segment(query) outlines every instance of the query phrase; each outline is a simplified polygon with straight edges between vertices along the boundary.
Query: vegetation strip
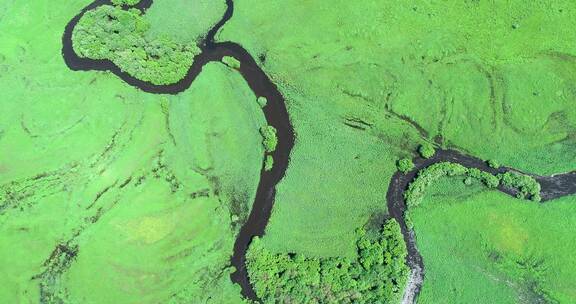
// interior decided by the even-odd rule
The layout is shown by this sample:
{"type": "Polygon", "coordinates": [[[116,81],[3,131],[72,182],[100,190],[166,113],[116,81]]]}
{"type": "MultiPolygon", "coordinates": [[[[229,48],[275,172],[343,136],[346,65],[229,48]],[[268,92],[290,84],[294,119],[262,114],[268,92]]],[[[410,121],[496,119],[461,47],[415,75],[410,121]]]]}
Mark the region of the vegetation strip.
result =
{"type": "Polygon", "coordinates": [[[576,194],[576,172],[547,176],[528,175],[506,167],[495,168],[483,160],[462,154],[454,150],[446,150],[438,149],[434,155],[428,158],[418,158],[413,160],[413,166],[411,170],[395,173],[390,182],[386,198],[389,213],[399,224],[408,251],[407,262],[412,271],[401,303],[415,303],[424,278],[424,266],[422,257],[416,246],[415,232],[408,226],[405,216],[407,209],[407,196],[411,197],[415,194],[410,194],[410,186],[414,192],[417,187],[410,184],[418,178],[421,171],[430,173],[436,171],[444,174],[460,172],[481,180],[489,186],[497,186],[496,189],[511,196],[522,197],[529,195],[534,199],[539,199],[543,202],[559,198],[568,195],[576,194]],[[540,186],[540,197],[533,197],[536,185],[530,181],[536,181],[540,186]],[[495,185],[493,180],[488,175],[498,179],[500,185],[495,185]]]}
{"type": "MultiPolygon", "coordinates": [[[[63,47],[62,51],[65,62],[71,70],[80,71],[110,71],[127,83],[146,92],[157,94],[176,94],[188,89],[207,63],[214,62],[220,62],[225,56],[230,63],[231,58],[239,62],[239,66],[235,66],[256,96],[263,98],[268,101],[262,108],[269,127],[274,129],[277,140],[274,151],[269,152],[263,165],[255,199],[248,220],[241,228],[235,243],[231,263],[237,270],[231,274],[231,280],[241,286],[243,296],[252,300],[258,300],[248,278],[246,267],[246,253],[249,244],[254,237],[263,235],[273,206],[276,191],[275,187],[284,176],[289,160],[289,156],[294,144],[295,136],[289,118],[284,99],[276,86],[258,65],[249,53],[241,46],[232,42],[214,43],[214,36],[223,25],[231,18],[233,10],[233,0],[226,0],[227,9],[223,17],[207,34],[203,44],[199,47],[201,51],[194,59],[184,78],[173,84],[159,85],[141,80],[121,70],[118,66],[108,59],[92,59],[79,57],[73,49],[72,34],[75,27],[85,13],[104,5],[111,5],[111,1],[101,0],[96,0],[85,8],[67,24],[63,37],[63,47]],[[274,163],[272,167],[272,158],[274,163]]],[[[132,7],[144,11],[152,5],[153,0],[144,0],[132,7]]]]}

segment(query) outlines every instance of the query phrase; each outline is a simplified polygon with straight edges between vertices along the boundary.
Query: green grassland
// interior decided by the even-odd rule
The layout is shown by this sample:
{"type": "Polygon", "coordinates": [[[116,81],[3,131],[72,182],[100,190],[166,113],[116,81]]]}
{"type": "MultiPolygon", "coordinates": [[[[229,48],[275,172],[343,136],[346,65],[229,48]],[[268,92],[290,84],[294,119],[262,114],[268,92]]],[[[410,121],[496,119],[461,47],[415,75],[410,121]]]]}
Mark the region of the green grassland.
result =
{"type": "Polygon", "coordinates": [[[289,110],[298,137],[286,178],[279,187],[276,205],[263,243],[276,252],[292,251],[325,257],[345,255],[354,256],[354,230],[375,212],[385,212],[385,194],[396,160],[413,154],[419,144],[426,141],[457,149],[485,159],[494,159],[507,166],[542,174],[572,170],[576,154],[573,135],[575,118],[573,77],[574,27],[576,8],[571,1],[511,1],[499,3],[480,1],[442,2],[426,1],[364,1],[360,4],[349,1],[316,2],[236,0],[234,17],[223,27],[218,39],[239,42],[254,55],[264,59],[262,65],[287,97],[289,110]]]}
{"type": "MultiPolygon", "coordinates": [[[[0,303],[29,303],[38,301],[72,303],[189,303],[242,303],[239,288],[230,282],[229,258],[239,226],[248,216],[266,151],[276,148],[275,131],[267,127],[257,99],[234,68],[234,62],[208,64],[189,89],[176,96],[145,94],[107,72],[70,72],[61,56],[62,34],[67,23],[92,0],[18,1],[0,1],[0,245],[0,303]]],[[[386,191],[399,159],[416,157],[419,146],[443,146],[532,173],[548,174],[575,170],[576,146],[575,127],[576,7],[572,1],[425,1],[282,1],[234,0],[235,14],[215,38],[240,43],[257,60],[285,97],[297,138],[286,177],[279,185],[271,220],[257,249],[271,258],[259,264],[266,274],[267,267],[299,268],[291,254],[306,258],[305,267],[331,261],[361,261],[357,229],[386,216],[386,191]]],[[[460,179],[442,179],[427,190],[420,204],[410,212],[426,267],[426,278],[420,299],[422,303],[576,301],[573,281],[574,197],[543,204],[518,200],[476,185],[465,186],[460,179]]],[[[199,50],[196,45],[225,11],[224,1],[171,1],[156,1],[145,14],[107,6],[83,16],[73,35],[74,48],[80,56],[111,60],[135,77],[158,84],[174,83],[183,77],[199,50]]],[[[318,289],[303,281],[298,283],[305,292],[318,293],[318,289]]],[[[290,287],[295,282],[283,278],[272,283],[290,287]]],[[[276,289],[258,292],[272,300],[276,289]]],[[[252,282],[258,288],[269,282],[252,282]]]]}
{"type": "Polygon", "coordinates": [[[576,301],[576,287],[573,277],[576,267],[573,252],[576,239],[576,229],[573,224],[576,220],[576,198],[568,197],[542,204],[515,199],[499,192],[487,190],[479,186],[465,186],[458,177],[439,181],[436,187],[427,194],[421,204],[410,212],[415,228],[418,246],[423,257],[426,268],[426,275],[418,303],[571,303],[576,301]]]}
{"type": "Polygon", "coordinates": [[[176,41],[190,44],[199,43],[201,39],[205,36],[209,29],[219,21],[223,15],[226,9],[225,0],[197,0],[193,1],[181,0],[166,0],[162,1],[157,1],[147,10],[144,18],[150,23],[150,30],[148,34],[153,38],[167,36],[176,41]]]}
{"type": "Polygon", "coordinates": [[[67,68],[61,56],[61,38],[65,26],[89,1],[58,1],[49,3],[35,0],[24,2],[5,1],[0,4],[0,89],[3,93],[0,99],[0,297],[2,303],[37,303],[42,295],[47,302],[82,303],[185,303],[192,299],[202,302],[221,303],[242,303],[239,290],[229,279],[229,259],[239,224],[245,219],[256,191],[264,153],[259,128],[266,125],[259,104],[239,74],[222,64],[214,63],[207,66],[189,90],[176,96],[146,94],[127,85],[111,74],[102,72],[73,72],[67,68]],[[67,249],[75,254],[71,263],[66,262],[67,249]]]}

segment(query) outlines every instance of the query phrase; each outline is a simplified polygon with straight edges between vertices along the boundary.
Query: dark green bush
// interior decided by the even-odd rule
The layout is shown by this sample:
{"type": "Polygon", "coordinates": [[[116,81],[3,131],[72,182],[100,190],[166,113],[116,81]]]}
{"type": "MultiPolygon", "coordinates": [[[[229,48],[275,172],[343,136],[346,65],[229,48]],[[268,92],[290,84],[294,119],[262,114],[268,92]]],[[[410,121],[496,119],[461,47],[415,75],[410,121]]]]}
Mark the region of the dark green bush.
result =
{"type": "Polygon", "coordinates": [[[427,159],[432,157],[435,153],[436,152],[433,146],[429,143],[425,143],[421,145],[420,144],[418,151],[419,153],[422,157],[427,159]]]}
{"type": "Polygon", "coordinates": [[[142,0],[112,0],[112,4],[117,5],[122,5],[133,6],[139,3],[142,0]]]}
{"type": "Polygon", "coordinates": [[[265,159],[264,166],[265,171],[269,171],[273,168],[274,162],[274,160],[272,156],[271,155],[267,155],[265,159]]]}
{"type": "Polygon", "coordinates": [[[409,172],[410,171],[415,167],[413,162],[412,160],[408,158],[406,158],[399,160],[397,163],[397,168],[400,172],[405,173],[409,172]]]}
{"type": "Polygon", "coordinates": [[[268,125],[260,128],[260,132],[263,137],[263,145],[265,149],[265,151],[270,153],[271,152],[275,151],[278,142],[277,135],[277,130],[273,127],[268,125]]]}
{"type": "Polygon", "coordinates": [[[358,259],[306,257],[300,254],[294,255],[273,253],[266,249],[258,238],[254,239],[246,255],[249,277],[257,295],[265,303],[392,303],[400,301],[409,272],[405,262],[407,254],[405,245],[401,234],[399,225],[393,220],[388,220],[375,235],[370,235],[363,229],[358,231],[356,246],[358,251],[358,259]]]}
{"type": "Polygon", "coordinates": [[[501,167],[500,163],[495,160],[488,160],[488,162],[487,162],[490,167],[497,169],[501,167]]]}
{"type": "Polygon", "coordinates": [[[407,203],[410,208],[418,205],[422,199],[428,186],[440,178],[446,176],[450,176],[463,175],[467,173],[467,169],[463,166],[459,164],[447,162],[440,162],[432,165],[419,171],[417,177],[410,183],[408,188],[404,194],[407,203]]]}
{"type": "Polygon", "coordinates": [[[445,162],[440,162],[432,165],[419,171],[416,178],[410,184],[404,194],[406,202],[409,207],[413,207],[418,205],[422,199],[427,188],[435,181],[444,176],[466,176],[465,183],[470,185],[472,178],[481,181],[487,188],[495,188],[502,184],[509,187],[518,189],[519,193],[517,197],[524,198],[528,196],[533,200],[540,201],[540,185],[536,180],[529,176],[510,172],[503,174],[493,175],[476,168],[467,168],[457,163],[445,162]]]}
{"type": "Polygon", "coordinates": [[[239,69],[241,64],[240,61],[233,57],[229,56],[224,56],[221,61],[229,67],[235,69],[239,69]]]}
{"type": "Polygon", "coordinates": [[[491,174],[487,172],[482,171],[476,168],[468,168],[467,171],[467,176],[474,178],[480,181],[486,186],[489,188],[496,188],[500,183],[500,181],[498,177],[491,174]]]}
{"type": "Polygon", "coordinates": [[[136,9],[123,10],[119,7],[104,5],[90,11],[86,12],[74,29],[72,35],[73,47],[76,53],[81,57],[93,59],[109,59],[124,71],[136,78],[159,85],[175,83],[185,76],[199,50],[196,46],[181,45],[167,38],[149,40],[146,35],[150,25],[142,16],[140,11],[136,9]]]}
{"type": "Polygon", "coordinates": [[[506,172],[506,173],[498,175],[503,185],[511,188],[515,188],[519,190],[518,197],[520,198],[524,198],[528,197],[535,201],[540,201],[541,199],[540,193],[541,187],[539,183],[535,179],[530,176],[522,174],[511,172],[506,172]]]}
{"type": "Polygon", "coordinates": [[[261,108],[265,107],[266,106],[268,101],[266,97],[261,96],[257,98],[257,101],[261,108]]]}

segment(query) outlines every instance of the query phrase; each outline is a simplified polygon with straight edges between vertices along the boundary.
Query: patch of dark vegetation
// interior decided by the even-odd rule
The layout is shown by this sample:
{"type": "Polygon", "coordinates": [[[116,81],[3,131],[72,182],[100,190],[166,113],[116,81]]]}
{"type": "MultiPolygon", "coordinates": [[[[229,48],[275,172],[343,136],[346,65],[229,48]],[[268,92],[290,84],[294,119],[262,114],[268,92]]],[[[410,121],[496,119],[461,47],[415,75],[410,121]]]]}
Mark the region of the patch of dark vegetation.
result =
{"type": "Polygon", "coordinates": [[[182,184],[171,170],[165,163],[164,156],[164,151],[160,150],[156,158],[155,164],[151,172],[153,177],[157,179],[164,179],[170,186],[172,193],[175,193],[182,188],[182,184]]]}
{"type": "Polygon", "coordinates": [[[344,124],[350,127],[361,130],[365,130],[373,127],[373,124],[365,121],[365,120],[358,118],[350,117],[352,118],[345,118],[344,120],[344,124]]]}
{"type": "Polygon", "coordinates": [[[415,167],[413,162],[412,159],[408,158],[402,158],[404,159],[400,159],[397,163],[397,168],[400,172],[405,173],[406,173],[414,169],[414,167],[415,167]]]}
{"type": "Polygon", "coordinates": [[[235,191],[231,193],[230,205],[229,208],[232,219],[232,226],[233,230],[235,230],[246,222],[248,218],[249,212],[249,194],[243,191],[237,192],[235,191]]]}
{"type": "Polygon", "coordinates": [[[102,196],[108,192],[111,188],[115,187],[118,182],[118,180],[117,179],[114,183],[106,187],[97,193],[94,199],[86,208],[87,209],[89,209],[93,207],[102,196]]]}
{"type": "Polygon", "coordinates": [[[421,157],[428,159],[429,158],[433,157],[436,151],[435,150],[434,146],[433,146],[429,143],[425,142],[419,146],[418,151],[421,157]]]}
{"type": "Polygon", "coordinates": [[[272,126],[268,125],[260,128],[260,132],[263,138],[263,144],[264,148],[267,153],[270,153],[275,151],[278,144],[277,129],[272,126]]]}
{"type": "Polygon", "coordinates": [[[132,176],[131,176],[127,178],[123,183],[119,185],[120,190],[121,189],[127,186],[132,180],[132,176]]]}
{"type": "Polygon", "coordinates": [[[402,296],[409,270],[405,263],[407,253],[402,238],[398,224],[393,220],[388,220],[378,228],[378,233],[368,235],[365,229],[358,229],[356,243],[358,254],[357,259],[339,258],[313,258],[298,254],[275,254],[265,248],[259,238],[254,239],[246,256],[249,275],[258,296],[264,303],[389,303],[398,302],[402,296]]]}
{"type": "Polygon", "coordinates": [[[429,137],[429,133],[419,124],[414,120],[408,116],[395,112],[389,104],[385,104],[384,108],[388,114],[407,123],[416,129],[422,138],[427,138],[429,137]]]}
{"type": "Polygon", "coordinates": [[[44,192],[44,196],[52,195],[51,194],[59,191],[57,186],[63,184],[68,178],[72,178],[76,169],[78,168],[78,164],[72,163],[56,171],[44,172],[28,178],[17,181],[13,181],[6,184],[0,185],[0,215],[10,208],[24,210],[34,205],[38,201],[32,199],[36,193],[44,192]]]}
{"type": "Polygon", "coordinates": [[[540,194],[541,188],[540,184],[532,177],[530,176],[513,172],[506,172],[497,176],[501,181],[504,186],[518,190],[517,197],[521,199],[528,198],[538,202],[542,199],[540,194]]]}
{"type": "Polygon", "coordinates": [[[422,199],[427,188],[434,182],[443,177],[450,176],[465,176],[464,183],[471,184],[472,179],[478,180],[488,188],[496,188],[501,184],[506,187],[511,188],[518,193],[516,197],[521,198],[529,197],[535,201],[540,201],[540,185],[533,177],[517,173],[508,172],[501,174],[495,175],[477,168],[468,168],[460,164],[451,162],[439,162],[431,165],[419,171],[415,179],[409,185],[404,194],[408,207],[414,207],[418,205],[422,199]]]}
{"type": "Polygon", "coordinates": [[[40,303],[66,303],[67,297],[67,291],[60,286],[60,278],[62,274],[68,270],[78,254],[78,246],[67,243],[62,244],[58,244],[44,263],[45,270],[40,274],[33,277],[32,280],[40,280],[40,303]]]}
{"type": "Polygon", "coordinates": [[[380,211],[372,214],[366,224],[364,228],[364,229],[368,235],[373,235],[371,234],[375,233],[379,234],[382,228],[387,221],[390,220],[390,217],[386,212],[380,211]]]}
{"type": "Polygon", "coordinates": [[[204,197],[209,197],[210,195],[210,189],[206,188],[199,190],[194,192],[190,194],[190,198],[193,199],[204,197]]]}

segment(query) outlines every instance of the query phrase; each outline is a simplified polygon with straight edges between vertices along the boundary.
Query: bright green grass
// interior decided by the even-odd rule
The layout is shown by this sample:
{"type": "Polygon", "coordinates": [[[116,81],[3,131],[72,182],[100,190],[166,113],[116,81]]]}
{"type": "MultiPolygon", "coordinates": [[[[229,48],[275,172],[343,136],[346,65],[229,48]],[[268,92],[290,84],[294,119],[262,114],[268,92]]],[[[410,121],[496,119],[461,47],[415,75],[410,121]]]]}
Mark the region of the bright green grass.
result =
{"type": "Polygon", "coordinates": [[[166,35],[176,41],[194,44],[207,33],[209,29],[221,19],[226,9],[226,5],[224,0],[196,0],[192,1],[186,0],[166,0],[162,1],[156,1],[147,11],[145,17],[150,23],[151,28],[148,34],[153,38],[166,35]]]}
{"type": "Polygon", "coordinates": [[[434,1],[364,1],[360,4],[352,1],[281,1],[236,0],[233,17],[224,27],[219,39],[240,42],[254,57],[265,56],[264,69],[272,77],[288,100],[289,111],[297,134],[297,142],[285,180],[280,185],[275,207],[263,243],[277,251],[293,251],[322,256],[354,255],[353,232],[375,211],[385,212],[385,193],[397,159],[410,155],[423,140],[432,141],[441,134],[445,146],[453,147],[485,159],[494,159],[505,165],[541,174],[573,170],[576,157],[574,146],[574,68],[576,8],[571,1],[511,1],[504,3],[481,1],[440,2],[434,1]],[[360,119],[371,124],[362,131],[348,127],[344,123],[359,125],[349,119],[360,119]],[[413,125],[401,119],[405,114],[428,132],[424,138],[413,125]]]}
{"type": "Polygon", "coordinates": [[[362,226],[372,214],[385,212],[386,200],[385,196],[390,178],[395,170],[395,157],[389,154],[389,147],[378,137],[338,124],[328,126],[335,117],[326,118],[325,114],[311,112],[299,114],[298,118],[309,120],[316,118],[317,125],[296,125],[298,136],[297,143],[292,152],[290,165],[285,178],[279,186],[273,213],[262,241],[272,249],[279,252],[297,252],[311,256],[330,257],[334,256],[355,257],[355,229],[362,226]],[[323,117],[324,121],[319,121],[317,117],[323,117]],[[324,135],[327,129],[330,135],[324,135]]]}
{"type": "Polygon", "coordinates": [[[219,63],[208,64],[190,89],[176,96],[163,96],[144,93],[125,84],[113,74],[98,72],[73,72],[66,67],[61,56],[61,38],[65,24],[91,1],[42,2],[37,0],[25,2],[8,1],[0,3],[0,89],[3,93],[0,103],[0,267],[0,303],[35,303],[39,300],[41,283],[53,296],[52,301],[63,299],[65,303],[189,303],[191,298],[198,302],[240,303],[239,289],[230,282],[228,265],[239,221],[245,218],[254,196],[264,155],[259,128],[266,123],[255,97],[238,73],[219,63]],[[46,273],[49,269],[42,265],[57,245],[69,242],[69,246],[78,246],[77,258],[62,275],[46,273]]]}
{"type": "Polygon", "coordinates": [[[465,187],[461,180],[456,178],[440,182],[435,190],[428,193],[420,206],[410,210],[417,237],[418,247],[424,259],[425,269],[425,279],[418,303],[533,303],[545,297],[563,304],[576,301],[575,285],[573,275],[576,271],[576,263],[572,257],[576,238],[576,197],[568,197],[542,204],[515,199],[499,192],[485,190],[477,186],[465,187]]]}

